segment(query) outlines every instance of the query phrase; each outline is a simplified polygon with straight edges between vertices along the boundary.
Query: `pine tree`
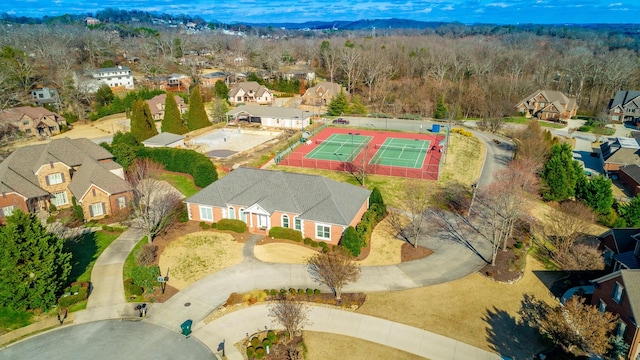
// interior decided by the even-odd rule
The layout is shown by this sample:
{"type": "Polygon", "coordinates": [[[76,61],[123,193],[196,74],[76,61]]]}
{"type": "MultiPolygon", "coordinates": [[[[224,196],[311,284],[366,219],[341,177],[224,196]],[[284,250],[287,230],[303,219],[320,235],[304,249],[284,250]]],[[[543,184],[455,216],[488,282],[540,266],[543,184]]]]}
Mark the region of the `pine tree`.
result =
{"type": "Polygon", "coordinates": [[[582,167],[577,161],[573,160],[572,149],[568,143],[553,145],[551,155],[545,164],[541,176],[543,183],[543,187],[542,194],[546,200],[555,201],[560,201],[567,200],[575,196],[576,192],[576,186],[579,181],[581,176],[584,176],[582,167]]]}
{"type": "Polygon", "coordinates": [[[215,84],[214,86],[216,97],[220,99],[227,99],[229,95],[229,89],[225,82],[221,80],[218,80],[215,84]]]}
{"type": "Polygon", "coordinates": [[[329,104],[327,112],[329,116],[339,116],[345,113],[348,113],[349,106],[347,97],[345,93],[342,91],[334,97],[329,104]]]}
{"type": "Polygon", "coordinates": [[[340,242],[340,246],[341,246],[348,250],[351,255],[355,257],[361,253],[361,248],[365,245],[364,242],[359,235],[356,230],[353,226],[349,226],[345,231],[340,242]]]}
{"type": "Polygon", "coordinates": [[[135,100],[132,106],[131,121],[131,133],[138,142],[141,142],[153,136],[158,134],[157,130],[148,105],[144,100],[135,100]]]}
{"type": "Polygon", "coordinates": [[[184,124],[175,97],[171,92],[167,92],[166,96],[165,105],[165,111],[161,126],[162,132],[167,132],[177,134],[184,134],[189,131],[184,124]]]}
{"type": "Polygon", "coordinates": [[[65,284],[71,269],[71,254],[63,251],[64,240],[45,230],[34,214],[26,214],[17,209],[13,215],[6,218],[6,226],[0,227],[0,306],[11,308],[16,310],[37,309],[46,309],[56,304],[57,297],[65,284]]]}
{"type": "Polygon", "coordinates": [[[614,202],[611,180],[601,175],[599,175],[590,180],[583,176],[578,180],[576,188],[576,197],[580,199],[598,214],[605,215],[610,213],[614,202]]]}
{"type": "Polygon", "coordinates": [[[95,96],[95,99],[97,106],[106,106],[110,105],[113,100],[114,100],[115,96],[108,84],[102,84],[98,89],[95,96]]]}
{"type": "Polygon", "coordinates": [[[444,102],[444,96],[441,96],[438,100],[436,106],[436,108],[434,112],[434,118],[437,119],[445,119],[447,116],[447,112],[448,110],[444,102]]]}
{"type": "Polygon", "coordinates": [[[200,93],[198,85],[192,89],[189,101],[189,112],[187,118],[187,126],[190,131],[196,130],[202,128],[209,126],[211,123],[205,110],[203,100],[200,93]]]}

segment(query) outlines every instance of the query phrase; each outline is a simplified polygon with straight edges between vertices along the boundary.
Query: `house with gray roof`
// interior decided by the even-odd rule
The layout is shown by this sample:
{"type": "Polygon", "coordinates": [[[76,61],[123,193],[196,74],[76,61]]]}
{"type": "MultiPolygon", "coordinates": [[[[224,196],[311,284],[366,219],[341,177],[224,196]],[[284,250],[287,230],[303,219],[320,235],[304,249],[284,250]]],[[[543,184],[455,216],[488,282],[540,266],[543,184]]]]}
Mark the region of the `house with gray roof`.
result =
{"type": "Polygon", "coordinates": [[[113,155],[102,147],[87,139],[76,139],[60,138],[44,144],[18,148],[0,164],[0,219],[10,215],[17,209],[27,212],[49,211],[52,205],[58,208],[71,207],[73,198],[81,206],[85,220],[98,219],[121,212],[126,212],[131,198],[131,187],[124,177],[123,168],[113,161],[113,155]]]}
{"type": "Polygon", "coordinates": [[[518,111],[528,118],[536,118],[541,120],[558,121],[562,121],[567,120],[575,116],[578,108],[576,99],[568,96],[559,91],[547,90],[539,90],[526,97],[515,106],[518,111]]]}
{"type": "Polygon", "coordinates": [[[633,123],[637,126],[640,121],[640,91],[633,91],[629,90],[623,91],[622,90],[616,92],[615,96],[610,101],[608,107],[608,117],[611,122],[622,122],[629,121],[633,123]]]}
{"type": "Polygon", "coordinates": [[[295,108],[269,106],[251,105],[241,105],[226,112],[227,122],[228,125],[234,125],[241,122],[258,123],[265,127],[285,129],[302,130],[311,124],[311,113],[295,108]]]}
{"type": "Polygon", "coordinates": [[[634,138],[616,138],[600,145],[600,158],[606,173],[612,175],[617,175],[620,168],[624,166],[635,164],[636,165],[640,165],[640,143],[634,138]]]}
{"type": "Polygon", "coordinates": [[[231,104],[235,105],[241,103],[256,103],[261,105],[272,104],[274,96],[270,90],[264,86],[254,81],[248,81],[246,82],[241,82],[235,85],[229,92],[228,99],[231,104]]]}
{"type": "Polygon", "coordinates": [[[602,312],[607,311],[618,315],[619,319],[613,335],[622,338],[629,346],[629,350],[625,357],[627,359],[636,359],[640,358],[640,325],[637,324],[640,317],[640,270],[634,270],[622,269],[591,281],[596,286],[590,302],[602,312]]]}
{"type": "Polygon", "coordinates": [[[306,90],[304,95],[302,97],[302,103],[307,105],[320,106],[325,106],[329,104],[333,99],[337,95],[344,90],[340,84],[329,82],[323,81],[310,88],[306,90]]]}
{"type": "Polygon", "coordinates": [[[368,201],[371,191],[354,185],[339,182],[319,176],[240,167],[185,200],[190,220],[201,222],[213,223],[223,219],[237,219],[246,222],[250,232],[258,234],[267,234],[272,227],[284,227],[300,231],[303,237],[332,244],[337,244],[346,228],[357,224],[368,207],[368,201]]]}
{"type": "Polygon", "coordinates": [[[171,133],[167,132],[163,132],[141,142],[146,147],[165,147],[180,148],[184,148],[184,140],[185,136],[171,133]]]}

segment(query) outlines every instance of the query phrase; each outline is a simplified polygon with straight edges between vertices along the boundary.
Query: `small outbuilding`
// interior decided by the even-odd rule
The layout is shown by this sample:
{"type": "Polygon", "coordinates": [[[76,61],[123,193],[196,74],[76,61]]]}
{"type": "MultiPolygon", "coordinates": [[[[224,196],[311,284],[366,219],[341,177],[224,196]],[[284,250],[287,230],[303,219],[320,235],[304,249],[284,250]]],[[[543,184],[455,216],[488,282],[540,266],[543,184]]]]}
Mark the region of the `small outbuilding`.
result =
{"type": "Polygon", "coordinates": [[[241,105],[231,110],[226,113],[227,119],[227,124],[237,124],[243,121],[251,123],[259,123],[264,127],[287,129],[302,130],[310,125],[311,113],[295,108],[276,107],[270,106],[246,105],[241,105]]]}
{"type": "Polygon", "coordinates": [[[161,147],[180,148],[184,148],[184,136],[166,132],[164,132],[150,138],[141,142],[146,147],[152,148],[161,147]]]}

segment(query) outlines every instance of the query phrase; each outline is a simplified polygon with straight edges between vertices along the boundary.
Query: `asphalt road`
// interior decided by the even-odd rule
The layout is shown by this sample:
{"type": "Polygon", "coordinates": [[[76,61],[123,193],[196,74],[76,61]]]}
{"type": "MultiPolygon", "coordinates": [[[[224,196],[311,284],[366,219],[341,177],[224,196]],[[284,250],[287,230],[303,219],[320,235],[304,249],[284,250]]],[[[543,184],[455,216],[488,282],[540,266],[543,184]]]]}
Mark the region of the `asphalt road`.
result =
{"type": "Polygon", "coordinates": [[[213,353],[202,343],[194,337],[185,338],[178,331],[174,331],[145,322],[114,320],[108,320],[66,327],[52,331],[47,332],[12,345],[0,352],[0,360],[21,360],[44,359],[83,360],[87,359],[98,360],[110,360],[133,359],[201,360],[214,358],[213,353]]]}

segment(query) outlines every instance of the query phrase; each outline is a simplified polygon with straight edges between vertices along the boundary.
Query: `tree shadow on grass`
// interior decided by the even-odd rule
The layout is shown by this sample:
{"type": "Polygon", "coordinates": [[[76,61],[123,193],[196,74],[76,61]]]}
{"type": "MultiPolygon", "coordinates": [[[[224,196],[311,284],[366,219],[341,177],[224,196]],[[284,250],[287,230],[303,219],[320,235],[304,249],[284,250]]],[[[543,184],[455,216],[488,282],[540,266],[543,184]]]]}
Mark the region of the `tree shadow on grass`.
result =
{"type": "Polygon", "coordinates": [[[492,350],[505,357],[516,359],[533,359],[535,355],[546,349],[551,348],[550,344],[545,343],[541,340],[538,332],[534,329],[525,324],[520,323],[506,311],[493,307],[493,309],[488,309],[483,319],[487,324],[486,332],[488,341],[492,350]]]}
{"type": "MultiPolygon", "coordinates": [[[[64,244],[64,251],[72,253],[71,264],[72,268],[67,280],[68,283],[76,281],[87,271],[93,261],[96,261],[98,249],[97,240],[97,235],[95,232],[91,232],[74,239],[66,240],[64,244]]],[[[88,279],[84,279],[84,281],[89,281],[88,279]]]]}

